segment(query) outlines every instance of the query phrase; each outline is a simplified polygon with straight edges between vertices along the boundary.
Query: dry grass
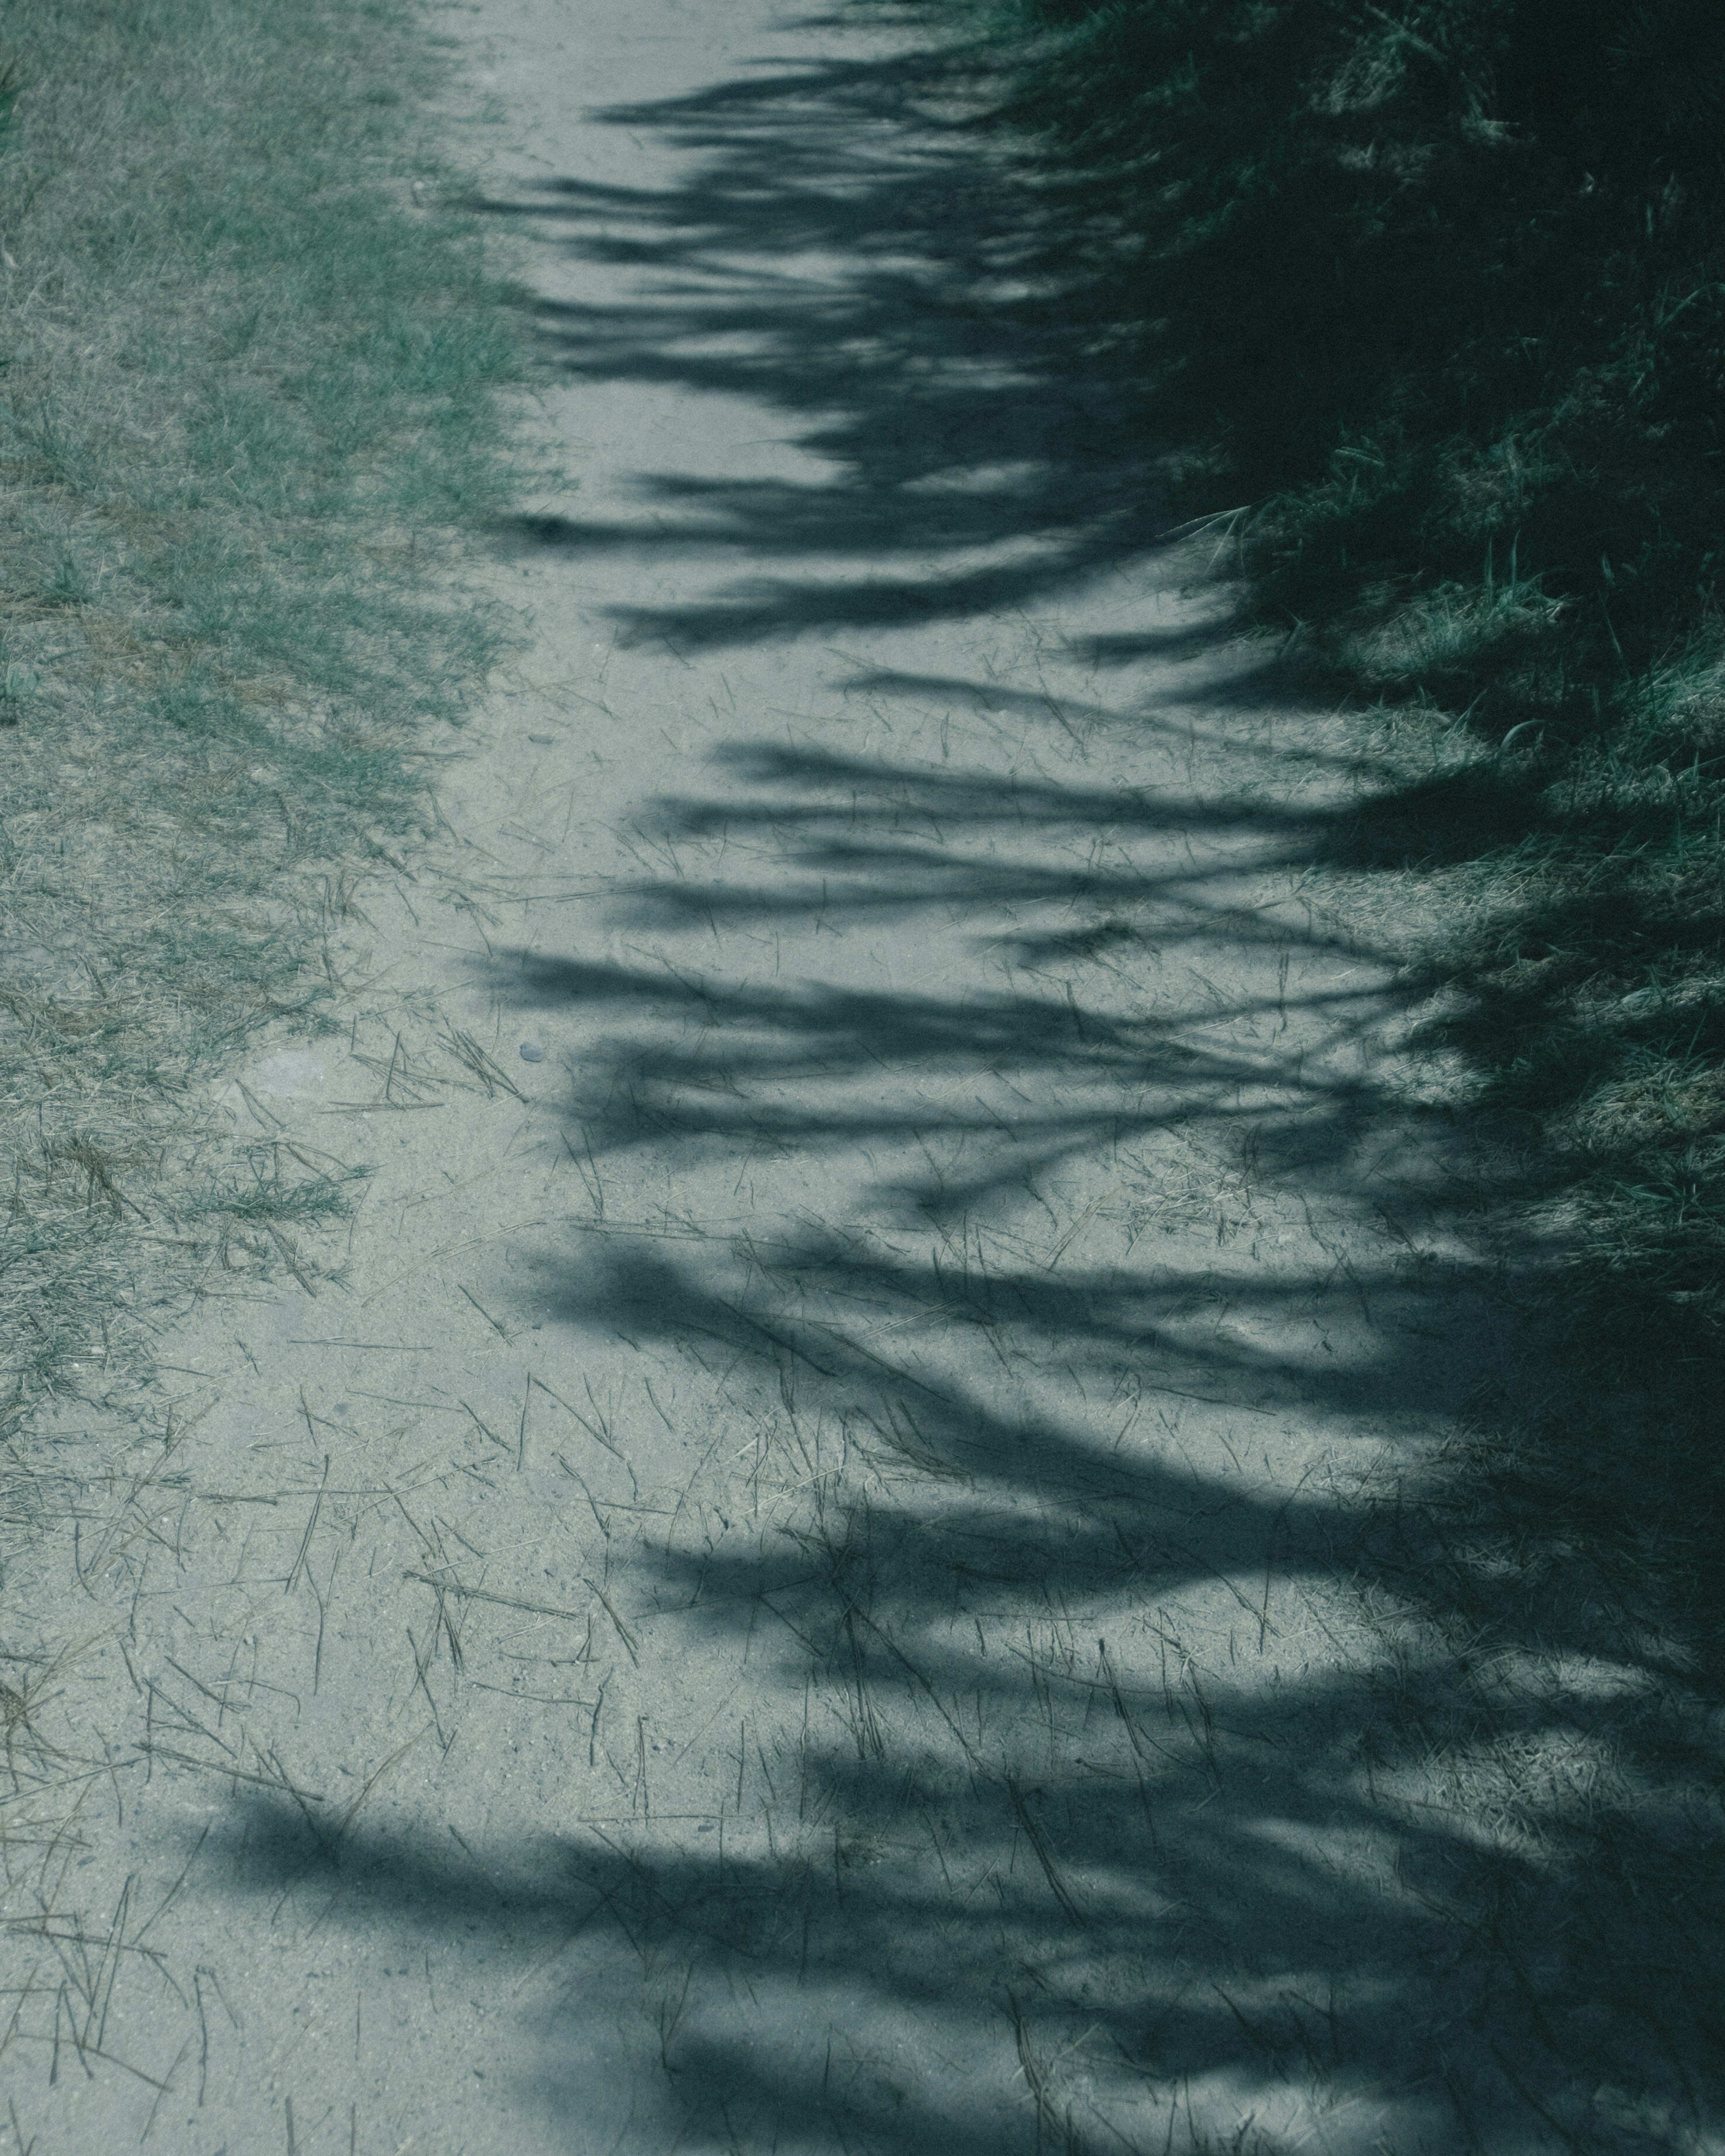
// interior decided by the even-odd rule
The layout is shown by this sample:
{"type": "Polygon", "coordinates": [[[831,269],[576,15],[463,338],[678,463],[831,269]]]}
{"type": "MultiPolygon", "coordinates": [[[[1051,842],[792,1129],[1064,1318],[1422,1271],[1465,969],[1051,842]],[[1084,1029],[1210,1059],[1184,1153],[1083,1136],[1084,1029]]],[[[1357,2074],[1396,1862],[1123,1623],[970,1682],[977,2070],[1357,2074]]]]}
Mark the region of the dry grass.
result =
{"type": "Polygon", "coordinates": [[[484,608],[449,604],[461,527],[495,507],[509,475],[492,392],[521,365],[509,317],[408,113],[432,72],[409,8],[64,3],[0,9],[15,103],[0,159],[0,449],[7,487],[0,531],[0,886],[7,957],[0,985],[0,1151],[7,1189],[0,1286],[12,1441],[40,1399],[146,1373],[151,1312],[182,1298],[212,1267],[303,1264],[295,1235],[341,1201],[341,1176],[296,1156],[234,1161],[205,1084],[276,1019],[316,1029],[336,984],[325,936],[351,903],[352,873],[425,819],[424,783],[405,751],[431,726],[455,724],[501,633],[484,608]]]}

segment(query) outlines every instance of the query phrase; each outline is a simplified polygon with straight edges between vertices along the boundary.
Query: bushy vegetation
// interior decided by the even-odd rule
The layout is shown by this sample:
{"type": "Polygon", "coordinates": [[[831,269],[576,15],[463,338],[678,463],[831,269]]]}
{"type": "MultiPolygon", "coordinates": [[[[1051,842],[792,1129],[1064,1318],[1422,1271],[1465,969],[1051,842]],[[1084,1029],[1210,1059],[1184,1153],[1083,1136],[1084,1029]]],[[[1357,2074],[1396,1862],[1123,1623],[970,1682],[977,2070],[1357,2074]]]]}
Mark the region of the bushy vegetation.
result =
{"type": "Polygon", "coordinates": [[[1471,1106],[1508,1141],[1543,1249],[1563,1251],[1540,1303],[1563,1378],[1524,1430],[1544,1503],[1581,1504],[1598,1522],[1646,1516],[1652,1485],[1685,1496],[1667,1517],[1694,1517],[1725,1371],[1725,12],[1689,0],[934,0],[931,9],[1035,173],[1046,217],[1024,254],[1131,382],[1139,422],[1121,445],[1142,466],[1147,513],[1194,521],[1240,579],[1247,620],[1281,635],[1283,670],[1418,744],[1445,743],[1425,776],[1362,803],[1343,845],[1354,860],[1440,870],[1462,931],[1420,968],[1476,1076],[1471,1106]]]}
{"type": "Polygon", "coordinates": [[[149,1311],[227,1262],[295,1263],[293,1233],[336,1198],[342,1176],[277,1148],[239,1164],[210,1119],[207,1084],[283,1012],[311,1026],[336,987],[321,936],[345,906],[353,871],[429,814],[413,751],[429,724],[452,720],[497,645],[498,621],[449,598],[453,535],[495,506],[509,475],[494,390],[521,367],[509,316],[410,116],[434,63],[413,11],[388,0],[31,0],[0,8],[11,121],[0,151],[0,1141],[8,1209],[0,1226],[0,1304],[12,1422],[52,1392],[113,1387],[148,1342],[149,1311]]]}

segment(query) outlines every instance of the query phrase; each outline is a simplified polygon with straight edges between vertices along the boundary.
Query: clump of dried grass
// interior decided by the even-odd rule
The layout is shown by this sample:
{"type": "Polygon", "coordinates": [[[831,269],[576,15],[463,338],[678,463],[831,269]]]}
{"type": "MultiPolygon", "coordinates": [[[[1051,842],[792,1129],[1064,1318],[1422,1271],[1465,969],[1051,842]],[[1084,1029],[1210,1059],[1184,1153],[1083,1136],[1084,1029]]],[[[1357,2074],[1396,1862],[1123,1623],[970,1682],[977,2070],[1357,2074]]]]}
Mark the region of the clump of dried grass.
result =
{"type": "Polygon", "coordinates": [[[434,80],[410,8],[146,1],[119,10],[57,1],[0,12],[9,110],[0,172],[0,886],[7,954],[0,979],[0,1298],[5,1426],[13,1435],[49,1394],[141,1367],[150,1310],[182,1296],[273,1208],[268,1251],[340,1190],[290,1164],[259,1180],[212,1142],[206,1081],[274,1020],[315,1029],[336,986],[325,936],[377,829],[409,834],[428,814],[409,747],[428,726],[456,721],[503,633],[494,612],[449,601],[462,531],[495,509],[510,478],[496,389],[521,372],[521,348],[470,221],[444,206],[444,177],[418,139],[411,103],[434,80]]]}

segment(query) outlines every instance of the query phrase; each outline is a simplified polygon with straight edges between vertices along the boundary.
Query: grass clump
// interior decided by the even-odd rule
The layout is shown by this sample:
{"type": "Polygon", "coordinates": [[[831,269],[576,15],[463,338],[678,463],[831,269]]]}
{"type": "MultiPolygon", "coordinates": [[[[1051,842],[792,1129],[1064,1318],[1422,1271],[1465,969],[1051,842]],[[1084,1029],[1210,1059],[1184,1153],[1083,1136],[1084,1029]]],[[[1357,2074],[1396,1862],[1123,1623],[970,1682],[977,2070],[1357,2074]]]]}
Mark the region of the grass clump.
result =
{"type": "Polygon", "coordinates": [[[470,221],[442,206],[444,176],[416,135],[408,101],[431,84],[414,9],[395,0],[38,0],[0,7],[7,111],[0,172],[0,872],[8,951],[0,981],[0,1126],[7,1204],[0,1239],[7,1414],[13,1424],[100,1357],[110,1381],[146,1335],[147,1314],[246,1240],[293,1264],[292,1231],[339,1201],[341,1173],[300,1158],[254,1173],[211,1147],[204,1083],[275,1019],[315,1029],[336,984],[324,940],[362,864],[430,814],[410,750],[429,722],[456,721],[502,634],[495,613],[453,596],[460,530],[495,511],[510,475],[495,391],[521,372],[521,350],[470,221]]]}
{"type": "Polygon", "coordinates": [[[932,0],[916,12],[949,33],[948,64],[984,88],[988,124],[1014,139],[1036,183],[1019,265],[1126,388],[1120,457],[1142,480],[1144,533],[1187,520],[1209,532],[1254,624],[1281,636],[1284,670],[1386,724],[1413,747],[1444,739],[1443,769],[1363,803],[1337,844],[1350,860],[1442,870],[1466,929],[1418,969],[1474,1073],[1473,1108],[1512,1139],[1545,1250],[1565,1252],[1535,1298],[1559,1346],[1544,1429],[1561,1501],[1645,1519],[1655,1482],[1692,1510],[1717,1498],[1712,1455],[1725,1365],[1725,13],[1702,0],[932,0]]]}

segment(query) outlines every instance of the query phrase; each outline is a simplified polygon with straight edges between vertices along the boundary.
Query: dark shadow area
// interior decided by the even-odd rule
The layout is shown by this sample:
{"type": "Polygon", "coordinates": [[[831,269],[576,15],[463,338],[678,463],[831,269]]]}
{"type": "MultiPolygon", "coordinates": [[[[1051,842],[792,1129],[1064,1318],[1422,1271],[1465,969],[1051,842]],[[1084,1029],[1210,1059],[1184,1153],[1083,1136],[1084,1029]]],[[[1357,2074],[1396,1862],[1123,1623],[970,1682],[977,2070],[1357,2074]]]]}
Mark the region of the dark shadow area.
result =
{"type": "MultiPolygon", "coordinates": [[[[1445,992],[1447,1045],[1466,1059],[1526,1163],[1523,1198],[1567,1226],[1572,1262],[1543,1315],[1586,1381],[1563,1414],[1579,1428],[1594,1394],[1660,1384],[1658,1420],[1685,1430],[1671,1498],[1686,1509],[1715,1453],[1725,1324],[1725,1054],[1717,572],[1716,130],[1717,25],[1681,0],[1636,13],[1598,0],[1599,38],[1551,74],[1549,10],[1518,0],[1496,29],[1453,0],[1422,0],[1404,24],[1329,9],[1033,5],[1008,19],[927,5],[886,18],[963,34],[868,63],[839,58],[607,116],[688,153],[689,180],[658,193],[559,182],[494,213],[531,214],[582,261],[639,273],[628,300],[546,311],[547,346],[575,376],[753,398],[829,465],[819,483],[659,476],[659,528],[542,519],[525,544],[661,552],[734,547],[750,569],[723,594],[633,610],[622,625],[681,651],[799,632],[924,624],[1063,591],[1171,526],[1188,533],[1192,567],[1246,572],[1234,596],[1281,641],[1247,693],[1325,692],[1403,712],[1414,742],[1448,710],[1500,751],[1432,780],[1384,775],[1332,848],[1358,865],[1477,870],[1465,939],[1432,956],[1425,978],[1445,992]],[[1692,54],[1686,84],[1660,56],[1692,54]]],[[[1204,629],[1122,627],[1085,644],[1098,667],[1202,649],[1204,629]]],[[[1594,1430],[1553,1463],[1556,1491],[1602,1455],[1594,1430]]],[[[1649,1466],[1640,1445],[1620,1495],[1633,1502],[1649,1466]]]]}
{"type": "MultiPolygon", "coordinates": [[[[824,1757],[824,1811],[841,1836],[910,1840],[922,1817],[963,1816],[968,1844],[1045,1883],[1001,1930],[992,1912],[969,1953],[952,1945],[964,1896],[949,1881],[758,1890],[805,1953],[810,1933],[885,1997],[1008,1994],[1055,2060],[1097,2041],[1151,2103],[1209,2074],[1430,2100],[1396,2112],[1395,2147],[1507,2146],[1528,2133],[1594,2148],[1674,2145],[1717,2114],[1702,1969],[1719,1969],[1714,1688],[1671,1589],[1683,1535],[1657,1496],[1606,1524],[1579,1477],[1560,1510],[1498,1409],[1548,1379],[1526,1330],[1496,1322],[1532,1298],[1549,1255],[1497,1240],[1493,1268],[1440,1258],[1434,1245],[1482,1203],[1446,1136],[1429,1145],[1394,1081],[1337,1054],[1399,1000],[1382,989],[1244,994],[1201,1010],[1114,1009],[1096,957],[1149,945],[1224,978],[1273,953],[1333,960],[1337,932],[1234,912],[1192,866],[1055,892],[1099,926],[1050,954],[1091,994],[887,998],[536,959],[500,974],[530,1008],[575,1002],[608,1042],[572,1104],[598,1173],[638,1152],[675,1163],[926,1152],[920,1173],[880,1175],[875,1193],[941,1240],[914,1259],[860,1226],[759,1240],[721,1291],[708,1253],[598,1226],[554,1308],[599,1330],[668,1342],[865,1435],[889,1488],[809,1525],[775,1564],[691,1550],[663,1586],[747,1630],[764,1607],[791,1628],[824,1682],[871,1688],[885,1727],[937,1712],[969,1774],[901,1777],[859,1713],[856,1761],[824,1757]],[[1280,1199],[1377,1214],[1401,1236],[1368,1260],[1345,1245],[1277,1279],[1176,1243],[1153,1268],[973,1260],[963,1229],[1059,1166],[1177,1129],[1239,1164],[1267,1223],[1280,1199]],[[1168,1630],[1168,1604],[1202,1583],[1246,1577],[1264,1594],[1236,1597],[1244,1638],[1263,1654],[1274,1579],[1365,1626],[1363,1665],[1265,1695],[1168,1630]],[[1243,1450],[1305,1417],[1366,1443],[1295,1496],[1243,1495],[1229,1474],[1179,1468],[1178,1415],[1224,1407],[1243,1450]],[[1175,1410],[1162,1464],[1062,1434],[1058,1417],[1013,1414],[948,1342],[964,1334],[1121,1410],[1175,1410]],[[1128,1702],[1111,1671],[1122,1632],[1148,1623],[1188,1676],[1128,1702]],[[1466,1436],[1435,1464],[1394,1440],[1414,1404],[1466,1405],[1466,1436]],[[929,1079],[955,1071],[1003,1080],[1021,1108],[929,1097],[929,1079]],[[1032,1612],[1063,1644],[1001,1661],[981,1644],[1032,1612]],[[1058,1760],[1030,1741],[1053,1686],[1085,1734],[1058,1760]],[[1352,1357],[1307,1342],[1353,1310],[1371,1322],[1352,1357]],[[819,1106],[819,1089],[879,1075],[870,1107],[819,1106]],[[1638,1577],[1633,1537],[1669,1537],[1638,1577]]],[[[1032,912],[1047,832],[1252,828],[1269,865],[1358,852],[1362,812],[1094,797],[1054,786],[994,793],[969,776],[762,750],[747,757],[758,801],[665,803],[662,834],[771,833],[779,872],[737,901],[755,918],[807,911],[818,888],[834,916],[993,915],[1004,886],[1032,912]],[[906,838],[920,817],[993,837],[986,869],[906,838]]],[[[683,2097],[782,2122],[789,2091],[749,2087],[719,2050],[678,2079],[683,2097]]],[[[665,925],[723,896],[671,878],[617,893],[624,917],[665,925]]],[[[910,2151],[952,2127],[934,2110],[861,2144],[910,2151]]],[[[1104,2128],[1068,2122],[1063,2097],[1039,2109],[1037,2131],[1105,2146],[1104,2128]]],[[[606,1892],[647,1891],[633,1870],[604,1866],[606,1892]]],[[[672,1906],[691,1890],[676,1866],[661,1883],[672,1906]]],[[[1085,2102],[1110,2081],[1091,2061],[1085,2102]]]]}
{"type": "MultiPolygon", "coordinates": [[[[679,1350],[711,1373],[713,1407],[817,1470],[763,1531],[670,1532],[610,1575],[632,1623],[684,1609],[754,1661],[782,1709],[711,1798],[730,1850],[651,1816],[475,1853],[359,1830],[320,1837],[300,1811],[249,1809],[231,1856],[248,1890],[332,1892],[343,1919],[382,1916],[418,1939],[480,1934],[508,1956],[567,1955],[568,1995],[546,2031],[546,2103],[577,2118],[582,2085],[555,2065],[570,2032],[626,1993],[645,2001],[642,2061],[693,2144],[882,2150],[1293,2148],[1317,2116],[1337,2147],[1678,2148],[1718,2119],[1712,2015],[1720,1917],[1712,1702],[1679,1630],[1641,1634],[1610,1543],[1527,1504],[1488,1421],[1474,1419],[1484,1458],[1420,1447],[1420,1415],[1531,1372],[1495,1310],[1527,1290],[1538,1250],[1465,1260],[1453,1232],[1478,1201],[1442,1115],[1418,1109],[1381,1063],[1349,1053],[1393,1017],[1400,990],[1333,986],[1338,951],[1383,975],[1385,954],[1318,919],[1232,909],[1239,860],[1186,856],[1187,835],[1248,831],[1260,871],[1340,848],[1355,812],[1091,791],[764,747],[737,752],[754,795],[663,802],[649,836],[771,839],[778,870],[747,894],[754,918],[805,911],[821,881],[834,923],[959,913],[985,946],[1053,958],[1017,995],[889,993],[500,953],[497,989],[536,1011],[572,1004],[590,1029],[568,1116],[598,1190],[645,1158],[694,1184],[713,1164],[871,1163],[868,1218],[764,1219],[757,1235],[588,1216],[542,1306],[582,1330],[679,1350]],[[1175,1132],[1208,1165],[1203,1191],[1117,1261],[1012,1247],[1032,1190],[1076,1163],[1166,1147],[1175,1132]],[[1051,891],[1093,929],[1051,949],[998,921],[1003,878],[1030,923],[1044,911],[1037,864],[1133,822],[1185,865],[1051,891]],[[1239,992],[1187,1004],[1117,993],[1117,967],[1149,947],[1239,992]],[[1000,2048],[1018,2076],[969,2098],[903,2031],[957,2015],[959,2066],[1000,2048]],[[1307,1479],[1236,1471],[1317,1427],[1328,1442],[1307,1479]],[[1302,1205],[1317,1228],[1281,1270],[1246,1259],[1302,1205]],[[914,836],[922,818],[991,844],[935,849],[914,836]],[[1369,1244],[1348,1225],[1371,1214],[1395,1231],[1369,1244]]],[[[650,932],[726,896],[670,876],[616,891],[614,915],[650,932]]]]}
{"type": "MultiPolygon", "coordinates": [[[[770,1430],[779,1501],[770,1532],[671,1527],[611,1574],[629,1618],[683,1609],[763,1662],[782,1712],[737,1768],[731,1851],[640,1821],[467,1863],[439,1845],[318,1833],[300,1814],[254,1810],[231,1855],[249,1890],[331,1878],[344,1902],[431,1934],[454,1923],[627,1945],[631,1982],[665,2002],[654,2050],[691,2146],[986,2151],[1692,2149],[1724,2127],[1715,1473],[1615,1442],[1632,1385],[1580,1411],[1547,1309],[1555,1246],[1491,1210],[1570,1189],[1574,1168],[1491,1093],[1497,1060],[1545,1042],[1558,1088],[1589,1041],[1561,970],[1500,982],[1484,956],[1408,970],[1404,945],[1298,901],[1302,872],[1413,870],[1550,837],[1558,808],[1535,754],[1409,779],[1399,754],[1254,737],[1245,714],[1290,680],[1271,663],[1187,700],[1209,760],[1189,784],[1125,788],[798,749],[740,733],[722,769],[650,811],[651,833],[708,865],[615,887],[609,916],[637,932],[861,930],[969,940],[970,978],[909,990],[500,952],[498,997],[578,1014],[588,1034],[567,1108],[590,1189],[542,1299],[547,1318],[675,1350],[707,1374],[714,1414],[770,1430]],[[603,1193],[643,1163],[691,1192],[718,1171],[777,1178],[758,1232],[619,1218],[603,1193]],[[1440,985],[1497,1188],[1452,1114],[1423,1103],[1386,1044],[1440,985]],[[997,2032],[1017,2076],[968,2103],[921,2058],[896,2064],[892,2032],[945,2015],[997,2032]],[[1119,1187],[1107,1250],[1049,1200],[1105,1163],[1119,1187]]],[[[1046,281],[1107,228],[1101,203],[993,164],[947,100],[962,80],[936,54],[768,74],[608,118],[686,151],[690,177],[661,195],[558,182],[509,204],[578,259],[638,272],[636,299],[544,311],[547,338],[578,377],[741,394],[782,413],[833,466],[823,485],[658,479],[663,527],[538,519],[516,541],[561,550],[734,551],[753,568],[724,595],[634,608],[623,627],[686,653],[813,630],[999,612],[1073,588],[1186,508],[1157,372],[1091,275],[1046,281]],[[942,557],[1011,545],[1023,558],[942,571],[942,557]]],[[[876,699],[1004,698],[1050,737],[1157,718],[983,682],[857,671],[876,699]]],[[[1086,652],[1099,669],[1152,649],[1128,629],[1086,652]]],[[[1221,629],[1176,633],[1160,655],[1201,658],[1221,629]]],[[[1527,907],[1517,963],[1538,968],[1539,906],[1527,907]]],[[[1612,1017],[1618,1030],[1675,1025],[1664,1007],[1612,1017]]],[[[1323,388],[1294,373],[1284,424],[1323,388]]]]}
{"type": "Polygon", "coordinates": [[[658,529],[563,516],[523,517],[515,529],[521,543],[557,550],[735,548],[751,569],[722,598],[625,611],[625,631],[691,650],[818,628],[880,627],[1005,610],[1142,548],[1147,535],[1144,394],[1128,369],[1100,353],[1072,365],[1078,346],[1061,293],[1012,300],[1024,244],[1022,198],[1004,202],[989,162],[963,128],[922,125],[922,106],[949,87],[924,54],[753,75],[676,101],[606,114],[619,127],[649,131],[698,162],[684,187],[651,192],[566,180],[479,206],[495,216],[524,215],[583,262],[634,273],[626,300],[537,304],[547,348],[576,377],[748,398],[783,416],[798,449],[829,464],[821,481],[660,475],[641,483],[658,529]],[[965,567],[933,560],[1005,547],[1020,559],[965,567]],[[841,566],[834,578],[807,573],[816,558],[841,566]]]}

